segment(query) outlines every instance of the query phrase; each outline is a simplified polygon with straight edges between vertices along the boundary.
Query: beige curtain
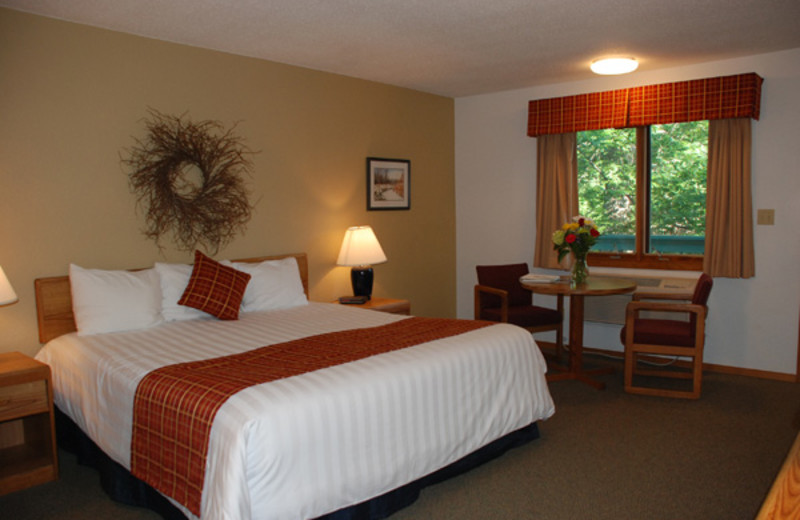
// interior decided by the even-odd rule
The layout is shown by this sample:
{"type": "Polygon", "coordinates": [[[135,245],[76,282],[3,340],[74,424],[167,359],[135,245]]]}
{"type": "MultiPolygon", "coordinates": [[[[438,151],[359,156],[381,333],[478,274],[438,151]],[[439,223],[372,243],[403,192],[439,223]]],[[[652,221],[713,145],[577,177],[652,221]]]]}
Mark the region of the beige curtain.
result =
{"type": "Polygon", "coordinates": [[[704,271],[715,277],[746,278],[753,277],[755,273],[754,258],[751,190],[751,122],[749,118],[714,120],[709,122],[709,136],[705,250],[704,259],[704,271]]]}
{"type": "Polygon", "coordinates": [[[537,184],[536,207],[536,240],[533,266],[549,268],[565,268],[558,263],[551,239],[553,232],[578,213],[577,158],[576,133],[561,134],[545,135],[537,136],[537,184]]]}

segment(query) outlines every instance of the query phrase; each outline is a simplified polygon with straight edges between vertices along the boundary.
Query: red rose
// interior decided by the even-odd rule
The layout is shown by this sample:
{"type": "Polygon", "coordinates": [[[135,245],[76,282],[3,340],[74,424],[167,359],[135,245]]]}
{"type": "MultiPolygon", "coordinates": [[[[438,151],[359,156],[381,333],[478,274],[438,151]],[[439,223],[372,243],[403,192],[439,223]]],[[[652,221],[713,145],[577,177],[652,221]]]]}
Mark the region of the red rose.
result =
{"type": "Polygon", "coordinates": [[[566,234],[565,241],[570,244],[571,244],[575,242],[577,238],[576,235],[572,234],[568,234],[567,236],[566,234]]]}
{"type": "Polygon", "coordinates": [[[582,227],[583,225],[584,227],[585,222],[584,218],[580,218],[578,221],[578,225],[582,227]]]}
{"type": "Polygon", "coordinates": [[[593,237],[597,237],[600,235],[599,231],[593,228],[590,231],[590,235],[593,237]]]}

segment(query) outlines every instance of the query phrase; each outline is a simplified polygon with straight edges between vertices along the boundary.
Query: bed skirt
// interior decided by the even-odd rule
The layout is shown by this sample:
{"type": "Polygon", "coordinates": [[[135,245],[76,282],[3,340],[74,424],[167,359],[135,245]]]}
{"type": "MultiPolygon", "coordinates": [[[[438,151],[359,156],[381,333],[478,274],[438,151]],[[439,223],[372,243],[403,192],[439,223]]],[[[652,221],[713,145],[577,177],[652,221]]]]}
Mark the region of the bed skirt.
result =
{"type": "MultiPolygon", "coordinates": [[[[159,514],[166,520],[186,520],[185,515],[160,493],[134,476],[122,466],[111,459],[62,412],[56,407],[56,427],[59,447],[77,455],[78,463],[92,467],[99,472],[101,484],[105,492],[114,500],[125,504],[147,508],[159,514]]],[[[503,454],[510,449],[524,444],[539,437],[538,425],[533,423],[501,438],[449,465],[431,474],[368,501],[341,509],[319,518],[326,520],[376,520],[385,518],[416,501],[422,489],[466,472],[503,454]]]]}

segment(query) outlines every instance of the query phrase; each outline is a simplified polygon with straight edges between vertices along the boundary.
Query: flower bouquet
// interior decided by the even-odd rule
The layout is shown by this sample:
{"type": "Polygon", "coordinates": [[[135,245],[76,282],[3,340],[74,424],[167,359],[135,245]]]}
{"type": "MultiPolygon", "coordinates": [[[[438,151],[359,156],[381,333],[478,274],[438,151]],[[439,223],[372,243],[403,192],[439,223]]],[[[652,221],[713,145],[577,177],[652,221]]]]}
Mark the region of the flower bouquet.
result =
{"type": "Polygon", "coordinates": [[[572,253],[574,258],[572,269],[572,284],[577,285],[585,283],[588,272],[586,266],[586,256],[590,249],[596,242],[600,234],[594,223],[589,219],[581,216],[577,216],[553,233],[552,240],[554,244],[554,250],[558,252],[558,259],[559,263],[567,254],[572,253]]]}

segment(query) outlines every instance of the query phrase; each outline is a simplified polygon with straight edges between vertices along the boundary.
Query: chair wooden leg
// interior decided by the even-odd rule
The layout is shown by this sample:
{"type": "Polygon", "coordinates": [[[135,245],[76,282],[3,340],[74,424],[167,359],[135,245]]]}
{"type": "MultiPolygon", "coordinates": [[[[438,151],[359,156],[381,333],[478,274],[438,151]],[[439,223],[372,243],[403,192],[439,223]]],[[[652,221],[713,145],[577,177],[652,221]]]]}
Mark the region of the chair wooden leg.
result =
{"type": "Polygon", "coordinates": [[[693,382],[693,398],[699,398],[701,393],[702,381],[702,369],[703,371],[702,353],[698,356],[694,357],[693,382]]]}
{"type": "Polygon", "coordinates": [[[563,347],[563,326],[556,329],[556,354],[555,356],[556,362],[560,363],[562,355],[563,347]]]}
{"type": "Polygon", "coordinates": [[[637,358],[639,353],[632,349],[626,349],[625,354],[624,381],[624,386],[625,392],[633,394],[666,397],[690,399],[699,399],[701,394],[702,382],[702,354],[691,356],[692,361],[691,372],[690,374],[685,373],[679,376],[675,374],[661,373],[654,371],[644,371],[643,373],[648,376],[663,377],[680,377],[684,379],[690,379],[692,385],[691,390],[673,390],[636,385],[633,384],[633,376],[636,371],[637,358]]]}
{"type": "Polygon", "coordinates": [[[636,361],[636,354],[630,349],[626,349],[624,356],[624,387],[626,392],[630,391],[632,387],[633,379],[634,365],[636,361]]]}

